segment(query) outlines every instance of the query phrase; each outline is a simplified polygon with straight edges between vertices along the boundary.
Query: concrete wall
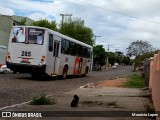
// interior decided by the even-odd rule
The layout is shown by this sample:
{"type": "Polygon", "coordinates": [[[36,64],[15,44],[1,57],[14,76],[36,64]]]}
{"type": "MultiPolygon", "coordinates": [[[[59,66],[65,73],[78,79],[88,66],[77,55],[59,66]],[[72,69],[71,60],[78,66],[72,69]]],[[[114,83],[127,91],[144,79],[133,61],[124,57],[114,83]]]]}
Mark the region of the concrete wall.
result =
{"type": "MultiPolygon", "coordinates": [[[[157,55],[156,53],[153,58],[150,59],[152,59],[150,65],[150,75],[149,84],[149,88],[150,88],[152,92],[152,96],[153,104],[155,108],[155,111],[160,111],[160,51],[157,55]]],[[[160,120],[160,117],[157,117],[156,120],[160,120]]]]}
{"type": "Polygon", "coordinates": [[[26,25],[31,25],[33,21],[32,19],[26,17],[18,16],[10,16],[0,15],[0,45],[8,46],[8,43],[9,39],[11,30],[13,23],[16,23],[17,26],[18,24],[22,19],[26,18],[26,25]]]}
{"type": "Polygon", "coordinates": [[[4,64],[5,64],[5,60],[7,52],[7,47],[5,46],[0,45],[0,66],[4,64]]]}
{"type": "Polygon", "coordinates": [[[11,16],[4,16],[0,15],[0,45],[8,46],[8,42],[10,34],[11,28],[13,23],[12,18],[11,16]]]}
{"type": "Polygon", "coordinates": [[[26,19],[26,25],[31,25],[34,21],[31,19],[27,17],[19,16],[12,16],[13,20],[19,22],[24,19],[26,19]]]}
{"type": "MultiPolygon", "coordinates": [[[[0,14],[0,64],[5,64],[5,60],[6,54],[8,43],[10,36],[11,29],[13,25],[13,23],[16,23],[17,26],[21,20],[25,18],[26,17],[18,16],[8,16],[2,15],[0,14]],[[6,48],[3,47],[3,49],[1,46],[5,46],[6,48]]],[[[26,18],[26,25],[29,25],[34,21],[28,18],[26,18]]]]}

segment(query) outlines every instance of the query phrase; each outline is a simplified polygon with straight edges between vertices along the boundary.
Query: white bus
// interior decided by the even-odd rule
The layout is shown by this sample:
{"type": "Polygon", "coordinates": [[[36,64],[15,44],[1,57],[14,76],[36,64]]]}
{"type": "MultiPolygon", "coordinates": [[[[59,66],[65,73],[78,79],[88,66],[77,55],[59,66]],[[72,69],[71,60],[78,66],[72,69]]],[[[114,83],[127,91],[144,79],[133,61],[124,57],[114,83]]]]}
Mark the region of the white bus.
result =
{"type": "Polygon", "coordinates": [[[41,76],[46,74],[50,76],[56,76],[61,75],[64,80],[68,75],[82,75],[86,76],[86,74],[90,73],[92,69],[93,57],[93,50],[92,46],[89,45],[66,36],[54,31],[47,28],[31,26],[14,26],[11,31],[11,34],[8,46],[8,52],[6,57],[6,61],[7,67],[14,71],[14,72],[29,73],[33,76],[31,77],[36,77],[41,76]]]}

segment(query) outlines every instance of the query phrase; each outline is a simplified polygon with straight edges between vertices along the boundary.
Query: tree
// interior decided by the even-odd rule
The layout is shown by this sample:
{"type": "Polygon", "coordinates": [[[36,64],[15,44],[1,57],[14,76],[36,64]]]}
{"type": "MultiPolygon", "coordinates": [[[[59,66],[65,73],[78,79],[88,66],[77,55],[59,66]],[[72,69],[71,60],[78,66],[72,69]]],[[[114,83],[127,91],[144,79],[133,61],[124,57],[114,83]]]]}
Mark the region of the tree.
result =
{"type": "Polygon", "coordinates": [[[84,20],[83,20],[80,18],[73,18],[69,17],[69,18],[64,20],[63,25],[62,27],[62,23],[60,26],[59,24],[60,28],[59,32],[73,38],[88,44],[91,45],[93,45],[93,33],[92,29],[85,26],[84,24],[84,20]]]}
{"type": "Polygon", "coordinates": [[[19,23],[19,25],[26,25],[26,17],[22,19],[21,20],[19,23]]]}
{"type": "Polygon", "coordinates": [[[55,21],[51,21],[50,23],[47,19],[41,19],[41,20],[33,22],[32,25],[34,26],[45,27],[50,29],[53,30],[57,31],[57,26],[56,28],[57,25],[55,21]]]}
{"type": "Polygon", "coordinates": [[[108,62],[113,66],[115,62],[115,53],[111,52],[106,52],[106,57],[108,57],[108,62]]]}
{"type": "Polygon", "coordinates": [[[117,51],[115,52],[116,62],[119,63],[123,63],[123,59],[124,55],[123,52],[119,51],[117,51]]]}
{"type": "Polygon", "coordinates": [[[105,50],[102,45],[96,45],[98,46],[94,46],[93,49],[93,56],[94,66],[97,65],[95,66],[99,66],[100,69],[102,65],[103,66],[105,63],[106,58],[105,51],[105,50]]]}
{"type": "Polygon", "coordinates": [[[132,42],[127,49],[127,54],[130,56],[136,56],[141,55],[145,53],[153,51],[152,50],[152,45],[150,45],[150,43],[146,41],[138,40],[133,42],[132,42]]]}
{"type": "Polygon", "coordinates": [[[119,63],[123,63],[123,56],[124,58],[123,52],[119,51],[114,52],[116,53],[112,52],[106,52],[106,57],[108,57],[108,61],[112,66],[116,63],[114,62],[119,63]]]}
{"type": "Polygon", "coordinates": [[[76,18],[72,19],[70,16],[69,18],[64,20],[63,23],[63,27],[61,23],[58,30],[57,25],[55,21],[51,21],[50,23],[47,19],[42,19],[38,21],[33,22],[32,25],[34,26],[45,27],[55,31],[57,31],[65,35],[75,39],[81,41],[90,45],[93,45],[94,42],[93,37],[93,32],[91,28],[85,26],[84,24],[84,20],[83,20],[80,18],[76,18]]]}
{"type": "Polygon", "coordinates": [[[122,64],[129,65],[130,65],[131,62],[130,57],[124,56],[122,62],[124,63],[122,64]]]}
{"type": "Polygon", "coordinates": [[[135,63],[135,67],[141,67],[143,62],[145,58],[149,58],[155,56],[153,55],[159,52],[160,51],[153,51],[155,52],[151,52],[145,53],[141,55],[136,56],[136,57],[133,62],[135,63]]]}

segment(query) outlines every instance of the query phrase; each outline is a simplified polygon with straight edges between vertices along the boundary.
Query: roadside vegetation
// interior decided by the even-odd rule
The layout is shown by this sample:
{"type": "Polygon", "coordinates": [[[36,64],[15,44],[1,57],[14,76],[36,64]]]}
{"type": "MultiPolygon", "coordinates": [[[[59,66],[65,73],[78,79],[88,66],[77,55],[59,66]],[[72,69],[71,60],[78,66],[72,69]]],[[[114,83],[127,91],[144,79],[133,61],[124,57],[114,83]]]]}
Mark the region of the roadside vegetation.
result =
{"type": "Polygon", "coordinates": [[[45,95],[41,95],[41,96],[34,97],[30,103],[32,105],[51,105],[55,104],[55,100],[50,98],[45,95]]]}
{"type": "Polygon", "coordinates": [[[128,76],[128,80],[122,84],[122,87],[135,88],[142,88],[146,86],[144,81],[144,77],[140,74],[136,73],[138,74],[135,74],[128,76]]]}

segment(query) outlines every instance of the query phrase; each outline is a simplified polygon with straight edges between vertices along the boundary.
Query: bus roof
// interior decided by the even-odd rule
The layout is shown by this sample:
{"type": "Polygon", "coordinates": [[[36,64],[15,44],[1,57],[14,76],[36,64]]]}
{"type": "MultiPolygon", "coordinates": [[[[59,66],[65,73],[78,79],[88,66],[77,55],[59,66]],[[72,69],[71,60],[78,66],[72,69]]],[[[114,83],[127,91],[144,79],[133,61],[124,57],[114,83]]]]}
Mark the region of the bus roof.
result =
{"type": "Polygon", "coordinates": [[[65,39],[69,40],[73,42],[75,42],[82,45],[87,47],[92,48],[92,46],[87,44],[75,39],[68,36],[62,34],[58,32],[52,30],[48,28],[35,26],[12,26],[15,27],[25,27],[34,28],[38,28],[42,29],[47,30],[57,36],[60,36],[65,39]]]}

